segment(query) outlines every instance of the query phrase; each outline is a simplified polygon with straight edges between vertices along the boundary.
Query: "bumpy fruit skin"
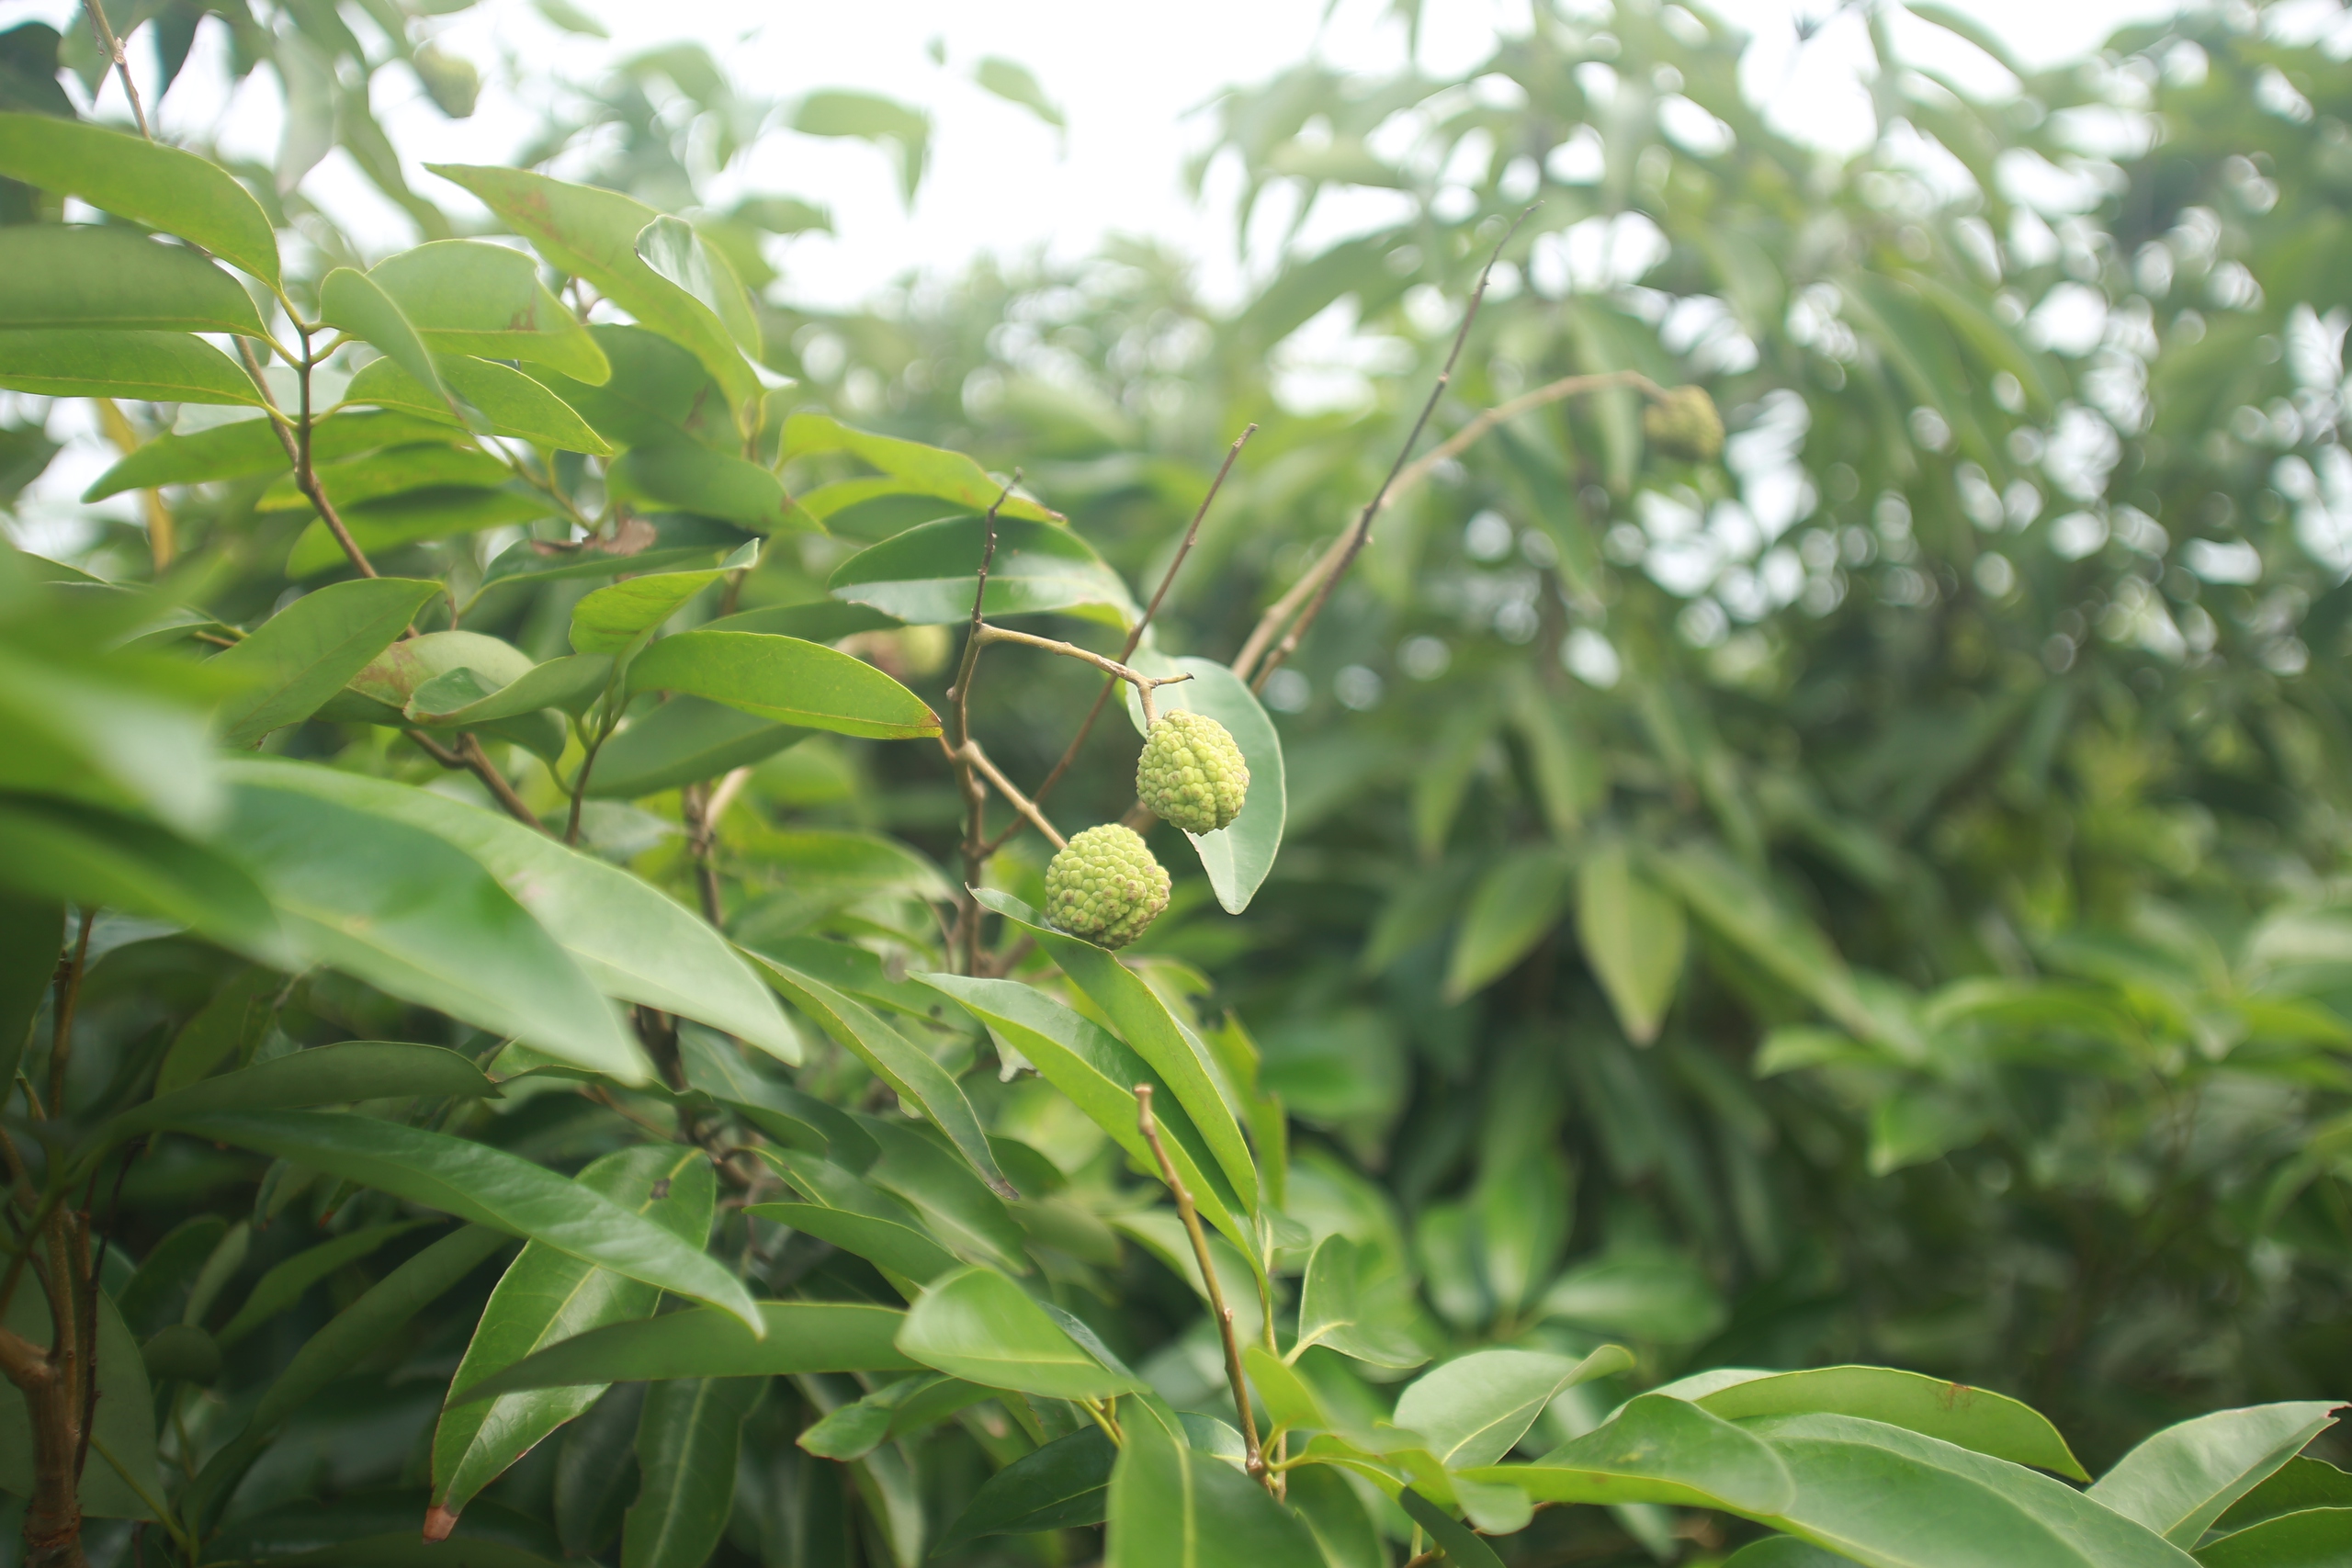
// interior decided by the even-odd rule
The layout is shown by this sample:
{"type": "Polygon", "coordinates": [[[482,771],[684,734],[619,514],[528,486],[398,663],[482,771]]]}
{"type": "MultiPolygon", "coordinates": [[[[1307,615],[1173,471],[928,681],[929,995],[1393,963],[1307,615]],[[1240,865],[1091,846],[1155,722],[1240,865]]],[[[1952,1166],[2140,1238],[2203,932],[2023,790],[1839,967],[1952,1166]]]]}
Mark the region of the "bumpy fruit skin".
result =
{"type": "Polygon", "coordinates": [[[1250,776],[1244,756],[1227,729],[1214,718],[1184,710],[1173,710],[1159,718],[1149,732],[1137,763],[1136,792],[1143,804],[1158,817],[1188,833],[1204,834],[1226,828],[1241,813],[1250,776]]]}
{"type": "Polygon", "coordinates": [[[1662,400],[1650,403],[1644,411],[1643,426],[1645,438],[1663,456],[1696,462],[1713,462],[1722,452],[1725,434],[1719,412],[1710,395],[1698,386],[1684,386],[1668,390],[1662,400]]]}
{"type": "Polygon", "coordinates": [[[1052,860],[1046,871],[1046,918],[1055,927],[1108,949],[1121,948],[1137,939],[1169,903],[1170,875],[1152,855],[1140,835],[1115,822],[1080,831],[1052,860]]]}

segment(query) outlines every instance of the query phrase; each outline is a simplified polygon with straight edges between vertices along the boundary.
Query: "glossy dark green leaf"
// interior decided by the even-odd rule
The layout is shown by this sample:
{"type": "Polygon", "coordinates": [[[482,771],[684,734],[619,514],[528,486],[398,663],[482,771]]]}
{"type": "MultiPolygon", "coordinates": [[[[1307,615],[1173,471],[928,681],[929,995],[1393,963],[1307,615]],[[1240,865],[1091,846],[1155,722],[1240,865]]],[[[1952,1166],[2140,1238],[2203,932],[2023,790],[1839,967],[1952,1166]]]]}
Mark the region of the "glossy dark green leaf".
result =
{"type": "Polygon", "coordinates": [[[528,254],[513,247],[469,240],[435,241],[395,254],[370,269],[370,276],[391,297],[436,355],[489,360],[519,360],[545,366],[587,383],[602,384],[611,373],[609,364],[591,335],[546,288],[528,254]]]}
{"type": "Polygon", "coordinates": [[[808,1234],[921,1285],[964,1265],[961,1260],[915,1226],[876,1215],[812,1204],[780,1202],[747,1204],[745,1213],[808,1234]]]}
{"type": "Polygon", "coordinates": [[[827,647],[787,637],[707,629],[683,633],[657,642],[632,662],[628,678],[633,690],[663,689],[716,701],[774,722],[878,739],[917,739],[938,735],[941,722],[920,698],[874,666],[827,647]]]}
{"type": "MultiPolygon", "coordinates": [[[[831,453],[848,454],[889,476],[908,491],[937,497],[982,513],[1004,493],[1004,484],[964,454],[851,428],[820,412],[796,413],[786,422],[780,463],[831,453]]],[[[1000,520],[1017,519],[1044,523],[1063,523],[1065,518],[1016,491],[999,508],[1000,520]]],[[[967,588],[966,612],[968,615],[970,593],[967,588]]]]}
{"type": "Polygon", "coordinates": [[[2037,1412],[2017,1401],[1991,1392],[1893,1369],[1856,1366],[1826,1368],[1758,1377],[1690,1396],[1702,1409],[1734,1421],[1762,1416],[1824,1413],[1858,1416],[1894,1425],[2018,1464],[2033,1466],[2085,1482],[2090,1479],[2054,1427],[2037,1412]]]}
{"type": "Polygon", "coordinates": [[[383,1245],[430,1222],[406,1221],[367,1226],[341,1235],[298,1253],[269,1269],[256,1283],[232,1318],[213,1337],[219,1351],[227,1349],[277,1316],[295,1306],[308,1290],[335,1272],[373,1254],[383,1245]]]}
{"type": "Polygon", "coordinates": [[[1502,1568],[1501,1560],[1488,1544],[1470,1528],[1408,1486],[1399,1495],[1399,1504],[1417,1525],[1430,1533],[1432,1541],[1453,1568],[1502,1568]]]}
{"type": "Polygon", "coordinates": [[[1144,981],[1110,953],[1045,925],[1028,907],[1007,895],[982,888],[975,894],[982,904],[1036,938],[1046,952],[1109,1019],[1126,1044],[1150,1065],[1194,1122],[1209,1150],[1235,1190],[1245,1213],[1255,1213],[1259,1201],[1258,1174],[1225,1088],[1222,1070],[1193,1031],[1181,1023],[1144,981]]]}
{"type": "Polygon", "coordinates": [[[2258,1524],[2217,1539],[2195,1551],[2194,1557],[2207,1568],[2322,1568],[2345,1562],[2352,1552],[2352,1507],[2322,1507],[2279,1515],[2258,1524]]]}
{"type": "Polygon", "coordinates": [[[520,1237],[692,1299],[707,1302],[745,1322],[757,1321],[757,1309],[739,1280],[724,1266],[671,1231],[594,1191],[518,1156],[466,1139],[343,1113],[265,1111],[213,1111],[172,1119],[175,1129],[271,1154],[520,1237]]]}
{"type": "Polygon", "coordinates": [[[718,317],[708,307],[646,265],[635,250],[637,235],[661,214],[617,192],[566,183],[525,171],[501,167],[431,164],[429,169],[470,191],[558,268],[584,278],[641,324],[684,346],[718,382],[735,410],[749,411],[762,397],[761,384],[718,317]]]}
{"type": "MultiPolygon", "coordinates": [[[[479,416],[478,427],[492,433],[557,449],[604,457],[615,450],[572,408],[537,380],[505,366],[483,359],[443,353],[435,358],[440,384],[455,393],[479,416]]],[[[370,363],[355,375],[345,391],[345,404],[368,404],[456,428],[465,423],[447,401],[398,361],[388,358],[370,363]]]]}
{"type": "Polygon", "coordinates": [[[440,589],[435,582],[377,577],[334,584],[300,598],[211,662],[218,670],[240,678],[247,688],[223,703],[217,721],[225,744],[250,747],[277,728],[306,718],[399,637],[419,608],[440,589]]]}
{"type": "Polygon", "coordinates": [[[1372,1366],[1402,1370],[1420,1365],[1430,1358],[1408,1329],[1413,1315],[1408,1286],[1385,1256],[1336,1233],[1317,1243],[1300,1288],[1296,1344],[1303,1347],[1320,1344],[1372,1366]]]}
{"type": "Polygon", "coordinates": [[[865,1181],[908,1203],[922,1216],[932,1235],[967,1257],[1016,1275],[1029,1272],[1025,1233],[1001,1199],[944,1141],[888,1118],[868,1116],[860,1123],[877,1146],[878,1157],[864,1174],[865,1181]]]}
{"type": "Polygon", "coordinates": [[[1620,1504],[1640,1502],[1726,1509],[1751,1517],[1772,1516],[1790,1507],[1796,1494],[1789,1470],[1769,1446],[1743,1428],[1668,1395],[1641,1395],[1599,1427],[1526,1465],[1488,1464],[1464,1469],[1464,1477],[1477,1483],[1510,1483],[1542,1503],[1620,1504]]]}
{"type": "Polygon", "coordinates": [[[1031,986],[1017,981],[919,973],[910,977],[951,998],[982,1021],[1000,1043],[1019,1053],[1148,1170],[1156,1160],[1140,1130],[1135,1085],[1149,1082],[1162,1095],[1154,1107],[1170,1158],[1203,1214],[1241,1247],[1251,1246],[1250,1233],[1230,1186],[1182,1104],[1167,1096],[1165,1080],[1136,1055],[1098,1025],[1031,986]]]}
{"type": "MultiPolygon", "coordinates": [[[[96,1305],[98,1318],[96,1404],[88,1456],[77,1492],[83,1513],[95,1517],[152,1519],[155,1517],[148,1500],[164,1501],[165,1494],[158,1466],[153,1398],[140,1348],[110,1297],[99,1291],[96,1305]]],[[[20,1497],[31,1495],[36,1470],[31,1427],[22,1394],[13,1383],[0,1382],[0,1489],[20,1497]]],[[[44,1350],[53,1342],[52,1321],[45,1290],[20,1285],[7,1303],[6,1327],[44,1350]]]]}
{"type": "Polygon", "coordinates": [[[624,1519],[621,1568],[701,1568],[724,1531],[733,1504],[741,1425],[766,1389],[764,1378],[707,1378],[654,1383],[647,1393],[636,1443],[641,1478],[640,1493],[624,1519]]]}
{"type": "Polygon", "coordinates": [[[496,1095],[496,1086],[465,1055],[444,1047],[393,1042],[349,1041],[298,1051],[177,1088],[107,1121],[97,1141],[107,1146],[142,1132],[170,1126],[189,1116],[228,1111],[289,1109],[399,1098],[478,1098],[496,1095]]]}
{"type": "Polygon", "coordinates": [[[2281,1514],[2316,1508],[2352,1508],[2352,1475],[2328,1462],[2299,1455],[2247,1493],[2215,1520],[2211,1529],[2216,1532],[2233,1532],[2281,1514]]]}
{"type": "Polygon", "coordinates": [[[446,404],[446,393],[430,351],[393,299],[369,275],[348,266],[331,269],[320,285],[320,306],[322,322],[371,345],[446,404]]]}
{"type": "MultiPolygon", "coordinates": [[[[870,606],[909,625],[958,624],[970,617],[987,530],[978,517],[960,517],[925,524],[862,551],[833,570],[827,589],[837,599],[870,606]]],[[[984,611],[994,617],[1058,611],[1125,629],[1141,615],[1123,581],[1087,544],[1066,527],[999,516],[998,542],[986,589],[984,611]]]]}
{"type": "Polygon", "coordinates": [[[919,1362],[976,1384],[1061,1399],[1102,1399],[1137,1391],[1142,1384],[1105,1366],[1012,1280],[993,1269],[975,1267],[934,1280],[909,1311],[896,1340],[899,1351],[919,1362]]]}
{"type": "Polygon", "coordinates": [[[714,1308],[691,1308],[637,1322],[612,1325],[554,1344],[478,1384],[456,1388],[451,1397],[472,1402],[522,1390],[597,1383],[709,1377],[752,1377],[860,1371],[918,1371],[922,1366],[896,1349],[892,1342],[906,1314],[895,1309],[850,1303],[765,1302],[755,1304],[763,1325],[763,1337],[757,1337],[732,1315],[714,1308]]]}
{"type": "Polygon", "coordinates": [[[1608,997],[1628,1038],[1644,1045],[1656,1038],[1679,978],[1687,935],[1682,908],[1642,877],[1623,844],[1598,845],[1586,853],[1577,874],[1577,930],[1587,961],[1608,997]]]}
{"type": "Polygon", "coordinates": [[[15,330],[0,334],[0,388],[53,397],[106,397],[168,402],[264,406],[262,393],[241,365],[196,336],[175,333],[48,328],[15,330]]]}
{"type": "Polygon", "coordinates": [[[1122,1415],[1126,1442],[1119,1453],[1110,1485],[1105,1568],[1184,1568],[1214,1562],[1248,1562],[1255,1568],[1325,1568],[1322,1556],[1307,1527],[1238,1469],[1193,1448],[1142,1401],[1122,1415]]]}
{"type": "Polygon", "coordinates": [[[489,1503],[466,1518],[447,1540],[430,1541],[420,1537],[415,1522],[422,1506],[418,1493],[403,1492],[343,1495],[331,1502],[306,1500],[238,1517],[206,1544],[213,1562],[266,1564],[271,1568],[322,1568],[347,1564],[358,1568],[555,1568],[563,1558],[560,1544],[543,1525],[521,1513],[489,1503]]]}
{"type": "Polygon", "coordinates": [[[821,1025],[842,1045],[857,1055],[912,1107],[918,1108],[941,1130],[998,1195],[1011,1199],[1020,1196],[998,1167],[980,1122],[960,1085],[931,1055],[859,1002],[818,980],[761,953],[749,955],[785,998],[821,1025]]]}
{"type": "Polygon", "coordinates": [[[199,1214],[175,1225],[149,1250],[117,1297],[125,1325],[133,1336],[143,1342],[168,1325],[179,1324],[184,1303],[200,1269],[229,1232],[228,1223],[218,1214],[199,1214]]]}
{"type": "Polygon", "coordinates": [[[274,286],[280,279],[277,253],[271,221],[254,198],[226,171],[208,159],[147,139],[83,122],[35,114],[0,113],[0,175],[54,193],[80,197],[94,207],[189,240],[274,286]]]}
{"type": "Polygon", "coordinates": [[[1022,1534],[1100,1524],[1107,1515],[1110,1482],[1119,1451],[1099,1427],[1088,1426],[1041,1447],[996,1472],[981,1484],[962,1514],[944,1532],[937,1550],[944,1553],[959,1545],[992,1535],[1022,1534]]]}
{"type": "MultiPolygon", "coordinates": [[[[1279,852],[1287,813],[1286,772],[1279,736],[1260,701],[1229,667],[1206,659],[1139,656],[1130,662],[1148,675],[1191,673],[1193,680],[1158,690],[1155,704],[1162,711],[1180,709],[1205,715],[1223,724],[1239,748],[1250,770],[1250,784],[1241,813],[1227,827],[1202,836],[1186,832],[1222,907],[1230,914],[1244,911],[1271,871],[1279,852]]],[[[1122,687],[1137,732],[1144,733],[1141,708],[1131,683],[1122,687]]]]}
{"type": "Polygon", "coordinates": [[[734,707],[692,696],[674,696],[628,723],[600,750],[586,791],[591,797],[632,799],[726,773],[736,767],[754,763],[808,737],[812,731],[795,726],[779,724],[734,707]]]}
{"type": "MultiPolygon", "coordinates": [[[[532,1241],[516,1256],[494,1289],[452,1382],[452,1388],[469,1387],[553,1344],[605,1325],[650,1316],[660,1299],[655,1288],[532,1241]]],[[[491,1400],[445,1405],[433,1444],[433,1503],[437,1511],[458,1515],[480,1491],[560,1426],[585,1411],[604,1392],[600,1385],[582,1385],[511,1393],[491,1400]]],[[[708,1236],[717,1183],[707,1156],[692,1146],[650,1144],[605,1155],[582,1170],[576,1181],[695,1244],[708,1236]]]]}
{"type": "Polygon", "coordinates": [[[807,1452],[841,1461],[862,1459],[886,1441],[917,1435],[964,1408],[991,1396],[989,1390],[941,1375],[919,1374],[891,1382],[851,1404],[838,1408],[801,1434],[797,1442],[807,1452]]]}
{"type": "Polygon", "coordinates": [[[717,931],[696,915],[643,881],[494,812],[432,792],[334,770],[259,764],[236,774],[277,788],[306,792],[381,819],[418,828],[458,848],[489,871],[562,947],[593,984],[608,995],[691,1018],[728,1032],[793,1065],[799,1061],[799,1043],[768,987],[717,931]]]}
{"type": "Polygon", "coordinates": [[[569,955],[479,863],[432,832],[321,797],[286,765],[264,763],[239,778],[224,848],[263,886],[291,943],[307,962],[334,964],[387,991],[520,1040],[569,1064],[632,1083],[650,1077],[641,1049],[624,1032],[615,1012],[569,955]]]}
{"type": "Polygon", "coordinates": [[[757,563],[756,547],[747,546],[724,566],[702,570],[652,573],[628,579],[591,592],[573,606],[570,636],[572,648],[582,654],[621,654],[696,595],[721,580],[728,570],[747,569],[757,563]]]}
{"type": "Polygon", "coordinates": [[[2144,1440],[2098,1479],[2086,1495],[2185,1548],[2194,1546],[2208,1527],[2237,1500],[2283,1466],[2317,1435],[2334,1425],[2338,1400],[2278,1403],[2215,1413],[2172,1426],[2144,1440]]]}
{"type": "Polygon", "coordinates": [[[232,276],[185,247],[151,240],[127,229],[107,225],[11,225],[0,231],[0,328],[99,329],[236,333],[257,339],[267,336],[251,299],[232,276]]]}

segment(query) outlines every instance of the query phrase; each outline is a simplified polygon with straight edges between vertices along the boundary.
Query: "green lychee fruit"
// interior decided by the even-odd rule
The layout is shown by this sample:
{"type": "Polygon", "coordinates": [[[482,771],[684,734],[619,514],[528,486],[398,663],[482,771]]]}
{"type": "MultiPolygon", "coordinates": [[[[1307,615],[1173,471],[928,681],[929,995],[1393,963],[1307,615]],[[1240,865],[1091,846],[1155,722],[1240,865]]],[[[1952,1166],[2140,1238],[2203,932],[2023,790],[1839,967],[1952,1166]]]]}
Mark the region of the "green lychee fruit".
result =
{"type": "Polygon", "coordinates": [[[1161,818],[1188,833],[1204,834],[1227,827],[1242,811],[1250,774],[1242,752],[1227,729],[1213,717],[1181,709],[1164,714],[1151,728],[1137,762],[1136,794],[1146,807],[1161,818]]]}
{"type": "Polygon", "coordinates": [[[1721,455],[1725,435],[1720,414],[1710,394],[1698,386],[1684,386],[1668,391],[1661,400],[1651,403],[1644,410],[1643,431],[1650,445],[1662,456],[1696,462],[1712,462],[1721,455]]]}
{"type": "Polygon", "coordinates": [[[1049,863],[1046,875],[1047,919],[1057,928],[1105,948],[1117,949],[1135,942],[1165,908],[1170,897],[1170,879],[1137,833],[1116,822],[1078,832],[1049,863]]]}

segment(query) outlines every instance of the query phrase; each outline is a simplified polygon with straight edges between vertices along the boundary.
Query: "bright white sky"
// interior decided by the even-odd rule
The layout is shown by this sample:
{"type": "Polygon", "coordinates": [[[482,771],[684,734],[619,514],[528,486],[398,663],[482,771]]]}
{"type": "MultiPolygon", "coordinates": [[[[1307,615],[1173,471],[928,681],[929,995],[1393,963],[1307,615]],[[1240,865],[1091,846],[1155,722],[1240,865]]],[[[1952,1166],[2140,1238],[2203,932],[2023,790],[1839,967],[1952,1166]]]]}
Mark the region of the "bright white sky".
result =
{"type": "MultiPolygon", "coordinates": [[[[487,66],[507,55],[583,80],[617,55],[686,38],[706,43],[752,94],[780,98],[825,85],[870,88],[929,108],[937,122],[933,172],[911,214],[901,209],[886,154],[864,144],[775,134],[754,152],[739,188],[805,197],[831,207],[839,234],[797,239],[784,254],[787,292],[806,303],[849,304],[911,268],[950,273],[979,252],[1084,254],[1111,231],[1160,235],[1196,255],[1210,291],[1229,297],[1244,285],[1224,201],[1196,204],[1182,186],[1182,165],[1214,129],[1202,108],[1226,85],[1257,81],[1316,51],[1341,66],[1388,70],[1402,61],[1404,34],[1381,0],[1188,0],[1182,7],[1116,0],[576,0],[613,30],[610,44],[559,32],[521,0],[488,0],[440,24],[443,45],[487,66]],[[1023,62],[1069,116],[1067,138],[973,85],[968,73],[987,54],[1023,62]],[[927,51],[933,39],[945,47],[944,68],[927,51]]],[[[1754,38],[1744,65],[1750,94],[1790,130],[1828,146],[1852,146],[1871,123],[1860,74],[1870,58],[1858,7],[1826,0],[1719,0],[1716,9],[1754,38]],[[1803,51],[1797,50],[1793,17],[1839,13],[1803,51]]],[[[443,118],[402,72],[385,73],[376,108],[413,160],[496,163],[511,154],[534,121],[524,107],[493,91],[468,122],[443,118]]],[[[2093,49],[2121,23],[2170,13],[2167,0],[1962,0],[2030,63],[2050,62],[2093,49]]],[[[209,22],[197,59],[162,110],[166,135],[224,125],[232,147],[268,158],[280,114],[273,78],[258,72],[226,103],[214,86],[222,38],[209,22]]],[[[1525,26],[1528,0],[1428,0],[1421,48],[1424,67],[1440,74],[1476,63],[1498,31],[1525,26]]],[[[407,242],[407,228],[336,152],[308,186],[387,250],[407,242]]],[[[2007,76],[1975,50],[1898,11],[1895,39],[1906,56],[1996,90],[2007,76]]],[[[74,26],[74,0],[30,0],[21,10],[74,26]]],[[[119,89],[108,86],[102,109],[120,114],[119,89]]],[[[417,169],[421,189],[439,184],[417,169]]]]}

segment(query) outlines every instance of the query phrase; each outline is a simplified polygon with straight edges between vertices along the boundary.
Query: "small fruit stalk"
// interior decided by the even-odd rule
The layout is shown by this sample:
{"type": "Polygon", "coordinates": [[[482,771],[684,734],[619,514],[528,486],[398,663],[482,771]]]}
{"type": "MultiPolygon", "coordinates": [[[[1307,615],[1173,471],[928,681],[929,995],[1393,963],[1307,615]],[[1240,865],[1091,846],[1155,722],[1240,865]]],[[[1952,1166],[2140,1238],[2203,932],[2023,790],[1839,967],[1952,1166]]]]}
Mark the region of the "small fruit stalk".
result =
{"type": "Polygon", "coordinates": [[[1137,762],[1136,784],[1138,798],[1150,812],[1189,834],[1200,835],[1225,829],[1238,817],[1245,804],[1250,773],[1242,751],[1228,730],[1214,717],[1182,709],[1167,713],[1152,724],[1137,762]]]}
{"type": "Polygon", "coordinates": [[[1114,822],[1088,829],[1075,835],[1054,857],[1046,869],[1046,917],[1055,927],[1111,950],[1135,942],[1168,905],[1170,878],[1136,832],[1114,822]]]}

